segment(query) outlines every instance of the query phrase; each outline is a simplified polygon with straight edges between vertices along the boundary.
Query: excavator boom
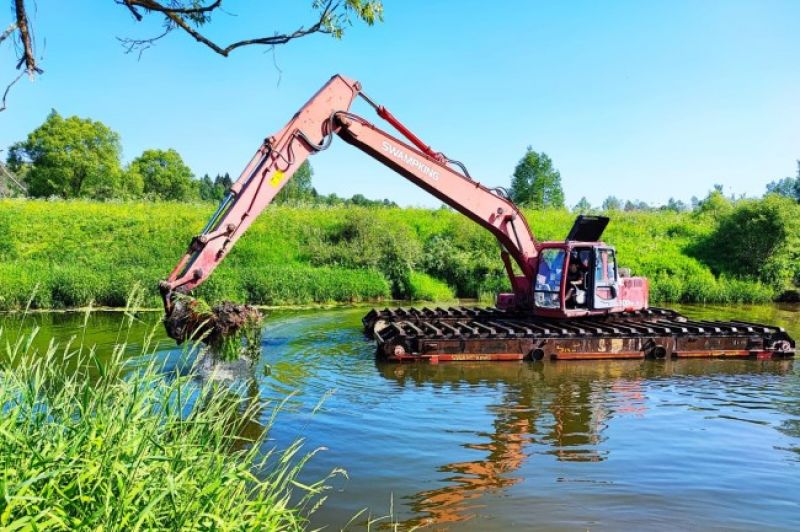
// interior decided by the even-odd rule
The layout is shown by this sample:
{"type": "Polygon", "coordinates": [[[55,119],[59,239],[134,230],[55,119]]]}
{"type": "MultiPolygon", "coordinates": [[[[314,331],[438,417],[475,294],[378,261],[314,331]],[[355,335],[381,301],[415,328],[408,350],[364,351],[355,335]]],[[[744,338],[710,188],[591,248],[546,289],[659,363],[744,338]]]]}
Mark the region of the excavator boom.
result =
{"type": "Polygon", "coordinates": [[[235,243],[259,215],[270,203],[303,162],[330,137],[333,111],[349,109],[360,89],[359,83],[337,75],[331,78],[294,116],[284,128],[264,140],[201,233],[193,238],[186,253],[160,287],[167,311],[170,311],[170,296],[174,291],[189,292],[204,282],[232,248],[235,243]]]}
{"type": "Polygon", "coordinates": [[[443,154],[434,152],[384,108],[365,96],[367,102],[414,145],[404,142],[349,111],[354,99],[361,94],[361,84],[336,74],[294,116],[285,127],[265,140],[239,177],[200,235],[193,238],[186,253],[161,286],[166,309],[170,310],[170,296],[174,291],[189,292],[204,282],[232,248],[236,242],[309,156],[328,147],[334,134],[391,168],[492,232],[500,242],[515,293],[521,302],[530,291],[530,282],[534,275],[537,252],[536,241],[522,213],[499,189],[490,189],[471,178],[460,163],[448,160],[443,154]],[[515,261],[523,275],[515,275],[507,257],[515,261]]]}

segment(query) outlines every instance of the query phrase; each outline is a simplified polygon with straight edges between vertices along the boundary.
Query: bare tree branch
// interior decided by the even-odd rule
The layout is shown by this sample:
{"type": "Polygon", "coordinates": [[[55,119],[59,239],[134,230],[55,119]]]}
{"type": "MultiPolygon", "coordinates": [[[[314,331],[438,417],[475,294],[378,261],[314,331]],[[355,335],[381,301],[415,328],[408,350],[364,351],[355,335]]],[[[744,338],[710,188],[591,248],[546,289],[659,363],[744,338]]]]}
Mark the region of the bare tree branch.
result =
{"type": "Polygon", "coordinates": [[[7,85],[3,94],[2,99],[0,102],[0,112],[5,111],[7,107],[6,103],[7,97],[11,88],[21,79],[25,73],[24,71],[19,73],[13,81],[7,85]]]}
{"type": "Polygon", "coordinates": [[[17,24],[16,22],[12,22],[0,36],[0,43],[1,43],[13,33],[17,28],[17,24]]]}
{"type": "Polygon", "coordinates": [[[15,0],[16,21],[16,25],[20,35],[20,39],[22,46],[22,56],[17,64],[17,68],[21,68],[24,63],[27,74],[32,77],[36,74],[40,74],[43,72],[38,66],[36,62],[27,16],[24,3],[24,0],[15,0]]]}
{"type": "Polygon", "coordinates": [[[145,39],[137,39],[121,38],[117,37],[117,39],[125,48],[125,54],[133,53],[134,51],[138,51],[138,59],[140,59],[144,51],[154,45],[156,41],[157,41],[168,35],[174,28],[171,25],[166,27],[164,32],[154,37],[145,39]]]}
{"type": "MultiPolygon", "coordinates": [[[[238,48],[257,45],[271,47],[274,55],[274,46],[316,33],[332,35],[337,38],[341,37],[344,27],[350,24],[351,14],[370,25],[382,19],[382,0],[313,0],[312,7],[320,13],[318,19],[310,27],[301,26],[292,32],[278,33],[268,36],[239,40],[226,45],[217,43],[201,32],[200,28],[209,23],[214,12],[227,13],[222,7],[223,0],[112,0],[117,4],[126,8],[137,21],[142,22],[147,14],[156,13],[164,17],[164,32],[151,38],[139,39],[118,38],[129,54],[138,50],[140,57],[144,50],[154,45],[157,41],[178,28],[216,53],[225,57],[238,48]]],[[[34,46],[34,36],[26,10],[26,0],[12,0],[17,19],[0,34],[0,43],[17,34],[19,47],[17,49],[18,61],[15,67],[32,77],[43,72],[37,62],[34,46]]],[[[6,98],[11,88],[22,76],[18,76],[6,88],[0,106],[0,112],[5,109],[6,98]]]]}
{"type": "MultiPolygon", "coordinates": [[[[160,12],[165,14],[170,13],[176,14],[195,15],[206,13],[210,13],[211,11],[215,10],[221,6],[222,0],[216,0],[210,4],[205,6],[199,5],[195,7],[168,7],[160,4],[153,0],[121,0],[129,9],[134,10],[138,6],[147,10],[160,12]]],[[[119,4],[120,0],[117,0],[119,4]]]]}
{"type": "Polygon", "coordinates": [[[207,37],[193,26],[204,23],[191,19],[187,20],[187,16],[207,15],[217,9],[221,8],[222,0],[216,0],[210,4],[196,7],[169,7],[152,0],[117,0],[128,7],[134,14],[138,21],[143,16],[138,12],[137,7],[150,11],[158,12],[164,15],[169,22],[164,33],[154,38],[142,39],[119,39],[127,48],[128,52],[149,47],[154,42],[173,30],[179,28],[188,34],[197,41],[219,54],[226,57],[234,50],[241,47],[254,45],[269,46],[284,44],[292,40],[312,34],[319,33],[327,34],[331,32],[329,25],[335,11],[339,8],[340,4],[330,0],[325,3],[317,21],[311,26],[307,28],[302,26],[293,32],[284,34],[276,34],[272,36],[240,40],[225,46],[218,44],[207,37]]]}
{"type": "Polygon", "coordinates": [[[135,6],[131,5],[131,3],[126,0],[116,0],[118,4],[124,4],[132,14],[136,20],[140,22],[143,18],[135,6]]]}

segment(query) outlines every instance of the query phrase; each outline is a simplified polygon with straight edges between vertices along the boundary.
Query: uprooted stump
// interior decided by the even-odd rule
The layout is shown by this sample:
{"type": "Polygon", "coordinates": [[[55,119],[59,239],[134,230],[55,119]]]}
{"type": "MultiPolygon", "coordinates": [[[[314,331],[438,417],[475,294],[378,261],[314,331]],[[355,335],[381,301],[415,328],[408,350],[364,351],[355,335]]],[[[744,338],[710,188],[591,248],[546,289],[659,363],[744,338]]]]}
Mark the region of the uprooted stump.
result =
{"type": "Polygon", "coordinates": [[[250,356],[258,349],[263,320],[263,314],[254,306],[224,301],[212,307],[200,300],[183,295],[175,295],[171,302],[171,312],[163,318],[167,334],[179,344],[189,340],[199,340],[209,346],[213,352],[225,360],[236,359],[243,350],[250,356]],[[246,346],[242,345],[243,339],[246,346]]]}

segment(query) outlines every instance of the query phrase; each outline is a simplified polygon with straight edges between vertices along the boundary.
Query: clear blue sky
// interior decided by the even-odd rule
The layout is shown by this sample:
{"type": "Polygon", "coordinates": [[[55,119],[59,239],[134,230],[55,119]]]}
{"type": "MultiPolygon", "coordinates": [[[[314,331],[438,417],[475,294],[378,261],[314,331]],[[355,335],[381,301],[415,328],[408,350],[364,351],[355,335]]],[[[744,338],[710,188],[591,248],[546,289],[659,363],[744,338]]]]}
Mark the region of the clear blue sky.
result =
{"type": "MultiPolygon", "coordinates": [[[[385,0],[385,22],[374,27],[354,25],[341,41],[318,35],[277,48],[274,55],[251,47],[223,59],[177,31],[138,58],[124,53],[115,37],[153,35],[159,26],[155,19],[148,25],[136,24],[125,10],[109,0],[38,0],[33,17],[45,74],[33,82],[21,81],[9,97],[10,109],[0,115],[0,149],[22,138],[43,121],[50,109],[103,121],[121,134],[126,162],[148,148],[176,148],[196,173],[239,172],[264,137],[283,126],[300,105],[336,71],[362,81],[366,93],[386,106],[436,149],[466,163],[475,177],[489,185],[508,185],[514,167],[528,145],[551,156],[560,171],[569,206],[585,195],[596,206],[609,195],[661,204],[671,196],[687,201],[693,195],[702,197],[717,182],[736,194],[760,195],[769,181],[794,174],[800,149],[800,1],[715,1],[513,2],[385,0]]],[[[319,192],[392,199],[404,205],[438,205],[436,200],[341,141],[311,160],[319,192]]],[[[313,16],[310,0],[228,1],[209,31],[221,41],[289,29],[313,16]]],[[[6,42],[0,51],[0,83],[12,78],[12,49],[6,42]]],[[[356,111],[378,121],[369,108],[360,103],[356,111]]],[[[5,9],[0,28],[11,22],[11,10],[5,9]]]]}

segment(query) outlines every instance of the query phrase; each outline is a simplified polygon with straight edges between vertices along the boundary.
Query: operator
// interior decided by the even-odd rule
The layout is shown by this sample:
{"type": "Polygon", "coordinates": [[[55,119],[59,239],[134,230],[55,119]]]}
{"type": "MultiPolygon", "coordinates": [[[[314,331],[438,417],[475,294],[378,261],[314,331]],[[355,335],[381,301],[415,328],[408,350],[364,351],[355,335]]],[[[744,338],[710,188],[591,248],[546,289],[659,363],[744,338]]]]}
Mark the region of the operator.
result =
{"type": "Polygon", "coordinates": [[[567,279],[569,287],[566,296],[566,301],[567,305],[573,307],[577,306],[577,296],[578,290],[582,290],[583,288],[585,273],[581,267],[582,265],[579,261],[577,255],[570,258],[570,264],[568,270],[568,277],[567,279]]]}

